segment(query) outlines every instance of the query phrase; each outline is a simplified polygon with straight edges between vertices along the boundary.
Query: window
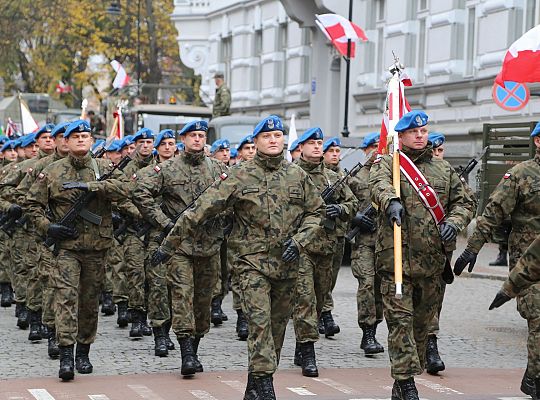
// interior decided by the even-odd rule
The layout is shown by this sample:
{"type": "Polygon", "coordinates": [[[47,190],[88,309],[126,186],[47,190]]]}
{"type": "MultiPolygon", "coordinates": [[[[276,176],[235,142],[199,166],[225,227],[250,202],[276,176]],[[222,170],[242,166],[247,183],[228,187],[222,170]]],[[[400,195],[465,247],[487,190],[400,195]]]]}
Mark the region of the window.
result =
{"type": "Polygon", "coordinates": [[[259,90],[261,87],[261,70],[262,70],[260,61],[262,52],[262,37],[263,37],[261,29],[255,31],[253,42],[253,56],[255,60],[255,64],[252,71],[252,90],[259,90]]]}
{"type": "Polygon", "coordinates": [[[418,51],[417,66],[417,76],[416,78],[419,83],[424,81],[425,54],[426,34],[426,20],[423,18],[419,20],[418,46],[417,44],[418,51]]]}
{"type": "Polygon", "coordinates": [[[380,82],[378,78],[382,72],[383,71],[385,70],[385,66],[383,64],[384,36],[383,29],[382,27],[378,29],[377,52],[377,63],[375,71],[376,73],[377,78],[375,83],[375,87],[379,87],[380,86],[380,82]]]}
{"type": "Polygon", "coordinates": [[[427,10],[428,6],[428,0],[420,0],[418,6],[418,11],[422,11],[427,10]]]}
{"type": "Polygon", "coordinates": [[[377,21],[380,21],[385,19],[385,1],[387,0],[377,0],[377,21]]]}
{"type": "Polygon", "coordinates": [[[531,29],[536,25],[537,15],[537,9],[536,11],[537,4],[537,0],[527,0],[526,4],[526,8],[524,13],[525,15],[525,31],[527,31],[531,29]]]}
{"type": "Polygon", "coordinates": [[[280,24],[277,30],[276,52],[281,52],[283,60],[278,63],[278,67],[276,69],[276,86],[287,87],[287,66],[286,51],[288,47],[288,23],[284,23],[280,24]]]}
{"type": "MultiPolygon", "coordinates": [[[[311,77],[310,68],[310,64],[311,56],[303,56],[302,59],[302,72],[301,81],[305,83],[309,82],[311,77]]],[[[311,42],[311,30],[308,28],[304,28],[302,31],[302,45],[309,47],[311,42]]]]}
{"type": "Polygon", "coordinates": [[[475,32],[476,14],[476,10],[474,6],[468,9],[467,23],[466,30],[466,58],[465,75],[469,76],[473,75],[474,69],[475,38],[476,34],[475,32]]]}
{"type": "Polygon", "coordinates": [[[228,82],[230,88],[232,84],[231,79],[231,68],[232,46],[232,37],[222,38],[221,45],[221,56],[220,58],[225,67],[224,74],[225,81],[228,82]]]}

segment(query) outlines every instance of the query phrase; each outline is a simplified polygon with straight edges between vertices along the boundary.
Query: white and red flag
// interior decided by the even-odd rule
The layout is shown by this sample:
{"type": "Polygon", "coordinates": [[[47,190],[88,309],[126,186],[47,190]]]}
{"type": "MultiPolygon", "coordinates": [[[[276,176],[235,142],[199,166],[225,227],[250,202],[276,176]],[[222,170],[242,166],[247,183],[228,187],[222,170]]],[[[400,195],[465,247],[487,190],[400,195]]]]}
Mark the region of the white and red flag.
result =
{"type": "Polygon", "coordinates": [[[356,41],[358,40],[367,41],[368,39],[363,30],[351,21],[340,15],[336,14],[316,14],[316,23],[325,35],[333,44],[335,46],[339,53],[346,57],[348,56],[348,40],[351,40],[350,54],[350,58],[354,58],[355,54],[356,41]]]}
{"type": "Polygon", "coordinates": [[[114,60],[109,63],[117,74],[112,84],[113,88],[119,89],[122,88],[127,85],[130,79],[129,75],[127,73],[124,68],[118,61],[114,60]]]}
{"type": "Polygon", "coordinates": [[[69,93],[73,91],[73,87],[70,85],[69,85],[62,81],[58,81],[58,83],[56,86],[56,92],[60,94],[67,93],[69,93]]]}
{"type": "Polygon", "coordinates": [[[17,126],[15,122],[10,118],[8,118],[7,123],[5,135],[11,139],[16,137],[20,137],[21,135],[17,126]]]}
{"type": "Polygon", "coordinates": [[[540,82],[540,24],[527,32],[512,44],[506,53],[500,73],[496,77],[495,82],[504,87],[504,81],[509,81],[521,83],[531,82],[540,82]]]}

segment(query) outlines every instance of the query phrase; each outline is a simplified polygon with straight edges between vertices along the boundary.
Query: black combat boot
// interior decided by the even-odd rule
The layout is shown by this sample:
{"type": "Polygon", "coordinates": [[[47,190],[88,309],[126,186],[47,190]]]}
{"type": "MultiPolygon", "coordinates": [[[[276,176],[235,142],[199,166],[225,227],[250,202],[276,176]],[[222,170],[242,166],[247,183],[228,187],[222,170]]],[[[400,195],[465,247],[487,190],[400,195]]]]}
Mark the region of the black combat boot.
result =
{"type": "Polygon", "coordinates": [[[0,302],[0,306],[3,307],[11,307],[12,303],[10,284],[7,282],[3,282],[5,283],[0,283],[0,295],[1,297],[0,302]]]}
{"type": "Polygon", "coordinates": [[[222,303],[223,299],[221,297],[219,300],[219,309],[221,318],[223,322],[228,321],[228,317],[227,314],[224,313],[222,309],[222,303]]]}
{"type": "Polygon", "coordinates": [[[76,349],[75,362],[76,367],[77,371],[81,374],[89,374],[93,372],[93,366],[89,360],[89,356],[90,344],[77,343],[76,349]]]}
{"type": "Polygon", "coordinates": [[[321,335],[325,333],[324,321],[323,320],[321,315],[318,320],[318,331],[321,335]]]}
{"type": "Polygon", "coordinates": [[[254,378],[254,384],[258,395],[260,400],[276,400],[276,396],[274,391],[273,380],[273,376],[264,376],[266,377],[254,378]]]}
{"type": "Polygon", "coordinates": [[[248,324],[244,314],[242,310],[241,309],[236,311],[238,316],[237,318],[236,331],[238,336],[241,341],[243,341],[247,340],[249,333],[248,328],[248,324]]]}
{"type": "Polygon", "coordinates": [[[440,357],[437,344],[437,337],[434,335],[428,335],[426,350],[426,369],[429,374],[435,375],[439,372],[445,370],[445,365],[440,357]]]}
{"type": "Polygon", "coordinates": [[[257,393],[256,387],[255,384],[254,379],[251,373],[248,373],[248,379],[244,396],[243,400],[258,400],[260,399],[257,393]]]}
{"type": "Polygon", "coordinates": [[[155,356],[162,357],[166,357],[168,354],[168,350],[165,337],[164,331],[164,327],[162,326],[160,327],[153,327],[153,331],[155,344],[155,356]]]}
{"type": "Polygon", "coordinates": [[[304,343],[300,343],[300,349],[302,357],[302,375],[309,377],[318,377],[318,371],[316,363],[316,359],[314,346],[314,342],[308,342],[304,343]]]}
{"type": "Polygon", "coordinates": [[[535,381],[528,373],[528,370],[526,369],[522,379],[521,384],[520,390],[525,394],[530,396],[534,399],[536,399],[538,393],[536,392],[535,381]]]}
{"type": "Polygon", "coordinates": [[[104,315],[109,316],[114,315],[116,308],[115,304],[113,303],[112,294],[113,293],[108,292],[104,292],[102,295],[102,300],[101,311],[104,315]]]}
{"type": "Polygon", "coordinates": [[[535,379],[535,385],[537,400],[540,399],[540,377],[539,377],[535,379]]]}
{"type": "Polygon", "coordinates": [[[499,253],[497,257],[494,261],[489,263],[490,266],[508,266],[507,251],[500,249],[499,253]]]}
{"type": "Polygon", "coordinates": [[[60,346],[59,348],[60,360],[59,377],[62,381],[66,381],[73,380],[74,376],[74,354],[73,356],[74,345],[67,346],[60,346]]]}
{"type": "Polygon", "coordinates": [[[28,313],[29,317],[30,325],[30,329],[29,333],[28,340],[33,341],[38,341],[42,339],[41,333],[41,311],[32,311],[30,309],[28,313]]]}
{"type": "Polygon", "coordinates": [[[142,313],[141,329],[144,336],[151,336],[152,334],[152,329],[148,324],[147,316],[147,312],[146,311],[142,313]]]}
{"type": "Polygon", "coordinates": [[[395,381],[392,390],[391,400],[419,400],[418,392],[415,385],[414,378],[409,378],[405,380],[395,381]]]}
{"type": "Polygon", "coordinates": [[[196,370],[196,360],[191,338],[180,338],[178,341],[180,346],[182,361],[181,370],[181,374],[185,376],[190,376],[194,375],[197,371],[196,370]]]}
{"type": "Polygon", "coordinates": [[[164,332],[167,348],[170,352],[170,350],[175,350],[175,346],[169,335],[169,334],[171,327],[171,320],[168,320],[167,322],[163,324],[164,332]]]}
{"type": "Polygon", "coordinates": [[[376,339],[375,335],[376,331],[376,327],[373,325],[365,325],[361,327],[363,334],[360,347],[363,351],[364,349],[365,356],[368,356],[384,352],[384,348],[376,339]]]}
{"type": "Polygon", "coordinates": [[[57,359],[59,356],[59,348],[56,339],[56,333],[55,328],[49,328],[48,341],[48,356],[52,359],[57,359]]]}
{"type": "Polygon", "coordinates": [[[322,312],[321,317],[323,321],[324,327],[324,332],[326,338],[331,337],[340,332],[340,327],[336,324],[330,311],[324,311],[326,312],[322,312]]]}
{"type": "Polygon", "coordinates": [[[19,328],[24,330],[28,328],[29,324],[29,319],[28,310],[26,307],[25,303],[17,303],[17,306],[19,306],[17,324],[16,324],[19,328]]]}
{"type": "Polygon", "coordinates": [[[193,353],[194,351],[195,364],[196,372],[203,372],[203,367],[199,360],[197,355],[198,349],[202,336],[196,336],[192,339],[193,353]]]}
{"type": "Polygon", "coordinates": [[[301,351],[300,344],[299,342],[296,342],[295,346],[294,361],[294,365],[302,367],[302,355],[301,351]]]}
{"type": "Polygon", "coordinates": [[[142,325],[144,316],[144,312],[140,310],[131,310],[131,315],[132,325],[129,333],[129,337],[132,338],[142,338],[143,336],[143,330],[142,325]]]}
{"type": "Polygon", "coordinates": [[[211,309],[211,322],[215,325],[213,326],[218,326],[222,324],[222,319],[220,309],[220,302],[219,298],[214,298],[213,300],[212,298],[211,309]]]}
{"type": "Polygon", "coordinates": [[[128,315],[127,302],[123,301],[118,303],[118,310],[117,323],[119,327],[124,328],[128,326],[129,320],[128,315]]]}

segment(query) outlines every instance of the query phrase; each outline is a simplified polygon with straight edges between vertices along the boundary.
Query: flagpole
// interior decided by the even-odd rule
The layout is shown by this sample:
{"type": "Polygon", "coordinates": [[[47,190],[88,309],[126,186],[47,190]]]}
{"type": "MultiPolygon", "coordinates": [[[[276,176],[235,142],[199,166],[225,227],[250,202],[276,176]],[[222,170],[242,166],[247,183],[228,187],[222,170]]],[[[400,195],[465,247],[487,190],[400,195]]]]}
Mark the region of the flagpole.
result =
{"type": "MultiPolygon", "coordinates": [[[[345,93],[344,116],[344,123],[342,133],[342,137],[349,137],[348,120],[349,96],[350,72],[351,47],[351,39],[348,39],[347,44],[347,57],[345,58],[346,66],[346,72],[345,93]]],[[[353,0],[349,0],[349,21],[352,21],[353,7],[353,0]]]]}

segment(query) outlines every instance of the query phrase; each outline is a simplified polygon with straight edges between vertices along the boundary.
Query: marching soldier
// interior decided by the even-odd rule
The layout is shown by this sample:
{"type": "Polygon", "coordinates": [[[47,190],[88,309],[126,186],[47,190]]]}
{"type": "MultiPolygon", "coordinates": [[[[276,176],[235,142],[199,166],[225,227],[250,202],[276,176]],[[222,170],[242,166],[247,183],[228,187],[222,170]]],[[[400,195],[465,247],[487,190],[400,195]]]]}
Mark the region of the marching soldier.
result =
{"type": "Polygon", "coordinates": [[[298,140],[294,140],[292,144],[288,151],[290,151],[289,152],[291,156],[291,160],[294,161],[298,159],[300,157],[301,153],[300,149],[299,148],[298,140]]]}
{"type": "Polygon", "coordinates": [[[212,118],[223,116],[230,115],[231,95],[230,91],[224,81],[224,74],[218,71],[214,76],[216,86],[216,90],[213,105],[212,118]]]}
{"type": "Polygon", "coordinates": [[[454,244],[458,232],[465,228],[472,218],[472,200],[468,196],[457,173],[446,161],[433,159],[432,147],[428,143],[428,116],[422,111],[414,110],[404,115],[396,125],[402,149],[400,153],[401,177],[401,197],[397,197],[392,182],[392,156],[384,156],[375,161],[370,172],[371,198],[380,211],[379,215],[376,248],[376,270],[380,277],[385,319],[389,329],[388,342],[392,376],[395,380],[392,392],[392,399],[419,400],[413,376],[424,373],[428,325],[435,315],[442,292],[442,276],[447,259],[445,246],[454,244]],[[395,297],[394,272],[394,258],[393,223],[402,226],[403,262],[403,296],[399,299],[395,297]]]}
{"type": "MultiPolygon", "coordinates": [[[[473,269],[478,253],[483,246],[492,236],[493,231],[509,217],[511,221],[512,229],[509,238],[509,256],[510,272],[514,269],[517,261],[540,233],[540,204],[538,200],[538,189],[540,185],[540,122],[531,133],[536,149],[535,158],[523,162],[509,169],[491,195],[482,215],[477,218],[475,230],[468,240],[467,247],[456,261],[454,268],[455,275],[459,275],[467,265],[469,272],[473,269]]],[[[521,316],[527,320],[529,330],[528,335],[528,365],[522,380],[521,389],[524,393],[532,397],[537,396],[534,380],[540,378],[540,365],[538,361],[540,357],[540,316],[540,284],[533,284],[528,290],[523,290],[517,298],[517,308],[521,316]]]]}
{"type": "Polygon", "coordinates": [[[238,155],[241,161],[248,161],[252,160],[255,156],[256,152],[256,148],[253,139],[251,135],[248,135],[242,138],[237,147],[238,155]]]}
{"type": "Polygon", "coordinates": [[[227,166],[229,165],[230,157],[230,143],[228,139],[222,139],[215,140],[211,146],[210,151],[211,157],[221,162],[227,166]]]}
{"type": "MultiPolygon", "coordinates": [[[[72,380],[74,376],[74,344],[77,343],[75,364],[78,372],[82,374],[92,373],[93,367],[89,359],[90,344],[94,341],[97,331],[99,296],[104,275],[104,260],[105,254],[112,240],[111,199],[116,200],[127,196],[122,182],[117,179],[97,181],[111,167],[107,160],[91,158],[89,151],[92,143],[91,129],[88,121],[80,120],[70,124],[64,133],[69,156],[51,164],[42,171],[28,193],[27,200],[28,213],[34,221],[36,229],[41,236],[55,239],[56,266],[53,271],[54,277],[56,324],[57,336],[60,352],[60,362],[59,377],[64,381],[72,380]],[[95,216],[91,222],[78,216],[73,226],[66,226],[56,222],[62,218],[83,191],[95,192],[95,196],[86,206],[87,213],[95,216]]],[[[120,172],[113,175],[120,177],[120,172]]]]}

